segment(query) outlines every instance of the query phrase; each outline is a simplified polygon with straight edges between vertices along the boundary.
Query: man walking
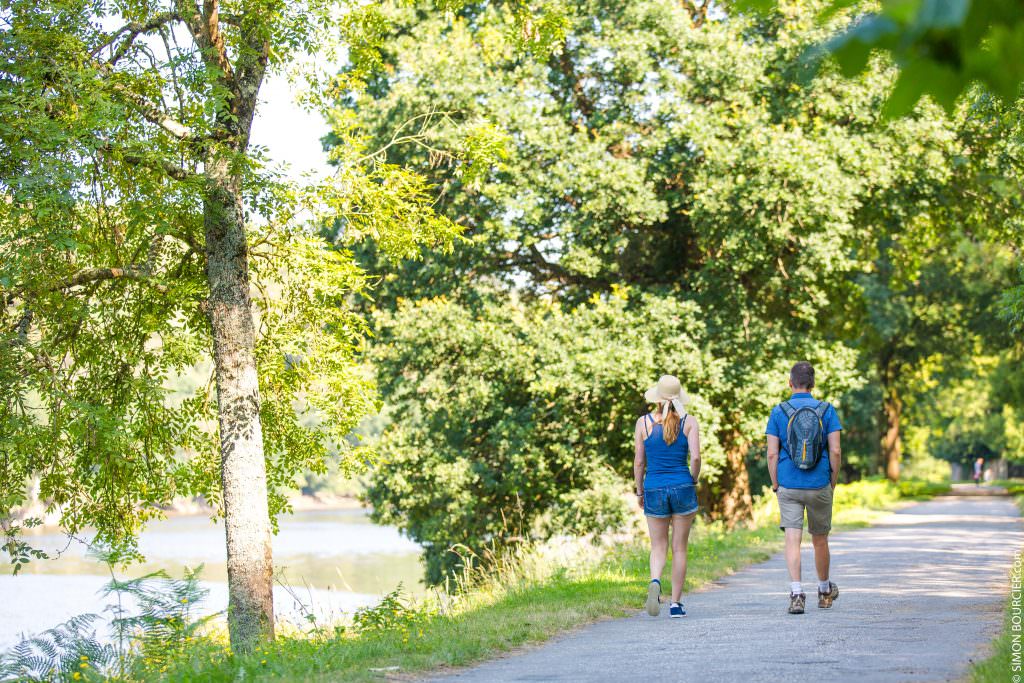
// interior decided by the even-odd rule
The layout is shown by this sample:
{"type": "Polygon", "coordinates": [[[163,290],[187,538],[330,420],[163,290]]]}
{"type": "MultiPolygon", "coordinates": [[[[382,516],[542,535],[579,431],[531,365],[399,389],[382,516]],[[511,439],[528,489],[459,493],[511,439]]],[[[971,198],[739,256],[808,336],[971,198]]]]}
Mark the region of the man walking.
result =
{"type": "Polygon", "coordinates": [[[829,404],[813,398],[811,392],[815,385],[813,367],[808,361],[795,363],[790,373],[789,386],[792,391],[790,399],[774,408],[769,418],[766,431],[768,468],[773,490],[777,495],[781,515],[780,528],[785,532],[785,555],[791,582],[789,614],[804,614],[806,597],[801,584],[801,545],[805,509],[808,529],[811,534],[818,580],[818,608],[830,608],[839,593],[838,586],[829,580],[830,558],[828,537],[831,527],[833,491],[836,486],[841,459],[840,440],[841,425],[835,409],[829,404]]]}

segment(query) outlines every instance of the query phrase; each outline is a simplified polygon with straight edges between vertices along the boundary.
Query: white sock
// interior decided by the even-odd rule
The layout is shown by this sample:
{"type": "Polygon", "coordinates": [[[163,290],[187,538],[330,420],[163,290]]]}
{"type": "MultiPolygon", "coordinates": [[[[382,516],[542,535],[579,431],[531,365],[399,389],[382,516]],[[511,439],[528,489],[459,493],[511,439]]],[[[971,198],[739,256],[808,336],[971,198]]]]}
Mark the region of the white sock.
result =
{"type": "Polygon", "coordinates": [[[802,586],[800,581],[792,581],[791,584],[791,594],[798,594],[802,593],[802,586]]]}
{"type": "Polygon", "coordinates": [[[819,582],[819,592],[823,594],[829,593],[831,588],[829,580],[820,581],[819,582]]]}

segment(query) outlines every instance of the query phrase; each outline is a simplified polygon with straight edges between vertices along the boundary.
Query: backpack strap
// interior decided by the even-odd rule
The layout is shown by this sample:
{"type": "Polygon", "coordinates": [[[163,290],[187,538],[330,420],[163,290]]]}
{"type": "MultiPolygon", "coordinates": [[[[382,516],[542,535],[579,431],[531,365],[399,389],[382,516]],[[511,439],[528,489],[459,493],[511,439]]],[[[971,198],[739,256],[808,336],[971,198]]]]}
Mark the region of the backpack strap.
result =
{"type": "Polygon", "coordinates": [[[782,410],[786,418],[787,424],[786,428],[787,438],[788,436],[788,432],[797,411],[795,407],[788,401],[781,403],[778,405],[782,410]]]}
{"type": "Polygon", "coordinates": [[[819,420],[823,421],[824,416],[827,411],[831,406],[828,402],[819,401],[814,410],[819,419],[819,420]]]}
{"type": "MultiPolygon", "coordinates": [[[[814,410],[821,426],[821,446],[823,454],[829,453],[828,436],[825,432],[824,423],[824,417],[831,405],[827,402],[819,401],[814,410]]],[[[831,472],[831,463],[829,466],[831,472]]]]}
{"type": "Polygon", "coordinates": [[[814,410],[819,422],[820,427],[821,425],[821,432],[822,440],[827,449],[827,435],[824,430],[824,417],[831,405],[827,402],[819,401],[814,410]]]}

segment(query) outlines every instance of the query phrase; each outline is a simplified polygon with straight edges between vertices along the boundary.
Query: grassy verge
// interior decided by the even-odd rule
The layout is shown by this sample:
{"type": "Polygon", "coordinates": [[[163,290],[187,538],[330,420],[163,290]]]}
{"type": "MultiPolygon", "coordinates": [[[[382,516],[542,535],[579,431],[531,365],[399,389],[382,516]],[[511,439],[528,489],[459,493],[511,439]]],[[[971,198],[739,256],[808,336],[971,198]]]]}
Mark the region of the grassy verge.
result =
{"type": "MultiPolygon", "coordinates": [[[[1013,679],[1013,675],[1024,676],[1024,658],[1022,650],[1024,631],[1014,631],[1014,615],[1016,611],[1017,629],[1021,628],[1021,605],[1019,601],[1015,611],[1013,603],[1013,592],[1008,599],[1003,628],[1000,634],[991,644],[992,654],[986,659],[975,663],[969,671],[967,678],[971,683],[994,683],[1021,679],[1013,679]],[[1014,643],[1014,633],[1019,637],[1014,643]]],[[[1012,491],[1019,509],[1024,513],[1024,482],[1017,480],[998,483],[1012,491]],[[1011,485],[1017,490],[1011,490],[1011,485]]],[[[1017,593],[1018,601],[1021,593],[1017,593]]]]}
{"type": "Polygon", "coordinates": [[[989,483],[989,485],[1002,487],[1006,489],[1009,494],[1016,497],[1024,494],[1024,479],[1008,479],[1004,480],[996,480],[989,483]]]}
{"type": "MultiPolygon", "coordinates": [[[[343,632],[324,637],[287,637],[250,657],[224,657],[219,646],[199,644],[190,651],[188,659],[176,662],[160,679],[230,681],[245,677],[297,680],[342,680],[354,682],[380,680],[390,673],[409,673],[442,667],[464,665],[525,644],[543,641],[558,633],[602,618],[623,616],[639,608],[648,571],[646,549],[637,541],[611,551],[594,565],[562,566],[504,569],[499,572],[504,579],[481,584],[450,609],[412,608],[400,602],[383,608],[373,618],[383,625],[355,635],[343,632]]],[[[717,525],[695,527],[690,546],[688,590],[772,555],[782,545],[778,529],[763,527],[726,532],[717,525]]],[[[533,563],[532,558],[519,558],[519,562],[533,563]]]]}
{"type": "MultiPolygon", "coordinates": [[[[478,577],[471,590],[413,606],[396,594],[358,618],[353,628],[288,635],[250,656],[227,656],[222,643],[198,642],[154,678],[174,680],[232,681],[244,678],[298,680],[370,681],[444,667],[463,666],[526,644],[544,641],[556,634],[603,618],[624,616],[640,608],[647,576],[647,539],[640,537],[603,552],[578,542],[548,555],[537,547],[510,559],[487,577],[478,577]]],[[[691,536],[687,590],[694,590],[710,581],[767,558],[781,548],[783,538],[776,528],[777,510],[774,496],[759,496],[752,527],[726,531],[721,525],[697,523],[691,536]]],[[[928,497],[945,489],[931,485],[905,483],[902,489],[880,479],[841,486],[836,492],[834,522],[837,529],[865,526],[903,499],[928,497]]]]}

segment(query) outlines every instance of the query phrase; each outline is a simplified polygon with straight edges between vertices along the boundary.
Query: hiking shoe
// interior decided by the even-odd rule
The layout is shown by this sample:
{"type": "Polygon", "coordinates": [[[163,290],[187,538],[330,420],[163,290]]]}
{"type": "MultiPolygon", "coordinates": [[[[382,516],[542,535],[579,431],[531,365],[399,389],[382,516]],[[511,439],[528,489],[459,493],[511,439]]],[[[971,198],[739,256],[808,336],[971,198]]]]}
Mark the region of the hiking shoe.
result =
{"type": "Polygon", "coordinates": [[[805,610],[806,594],[802,593],[796,594],[795,593],[790,595],[790,605],[788,610],[789,614],[804,614],[805,610]]]}
{"type": "Polygon", "coordinates": [[[681,618],[686,615],[686,611],[683,607],[682,603],[677,602],[673,602],[670,606],[670,618],[681,618]]]}
{"type": "Polygon", "coordinates": [[[838,586],[834,582],[829,582],[830,589],[828,593],[822,593],[819,588],[818,595],[818,607],[824,609],[831,608],[834,600],[838,598],[839,592],[838,586]]]}
{"type": "Polygon", "coordinates": [[[648,586],[647,591],[646,610],[649,615],[655,617],[660,615],[660,590],[661,586],[659,581],[655,580],[651,580],[648,586]]]}

